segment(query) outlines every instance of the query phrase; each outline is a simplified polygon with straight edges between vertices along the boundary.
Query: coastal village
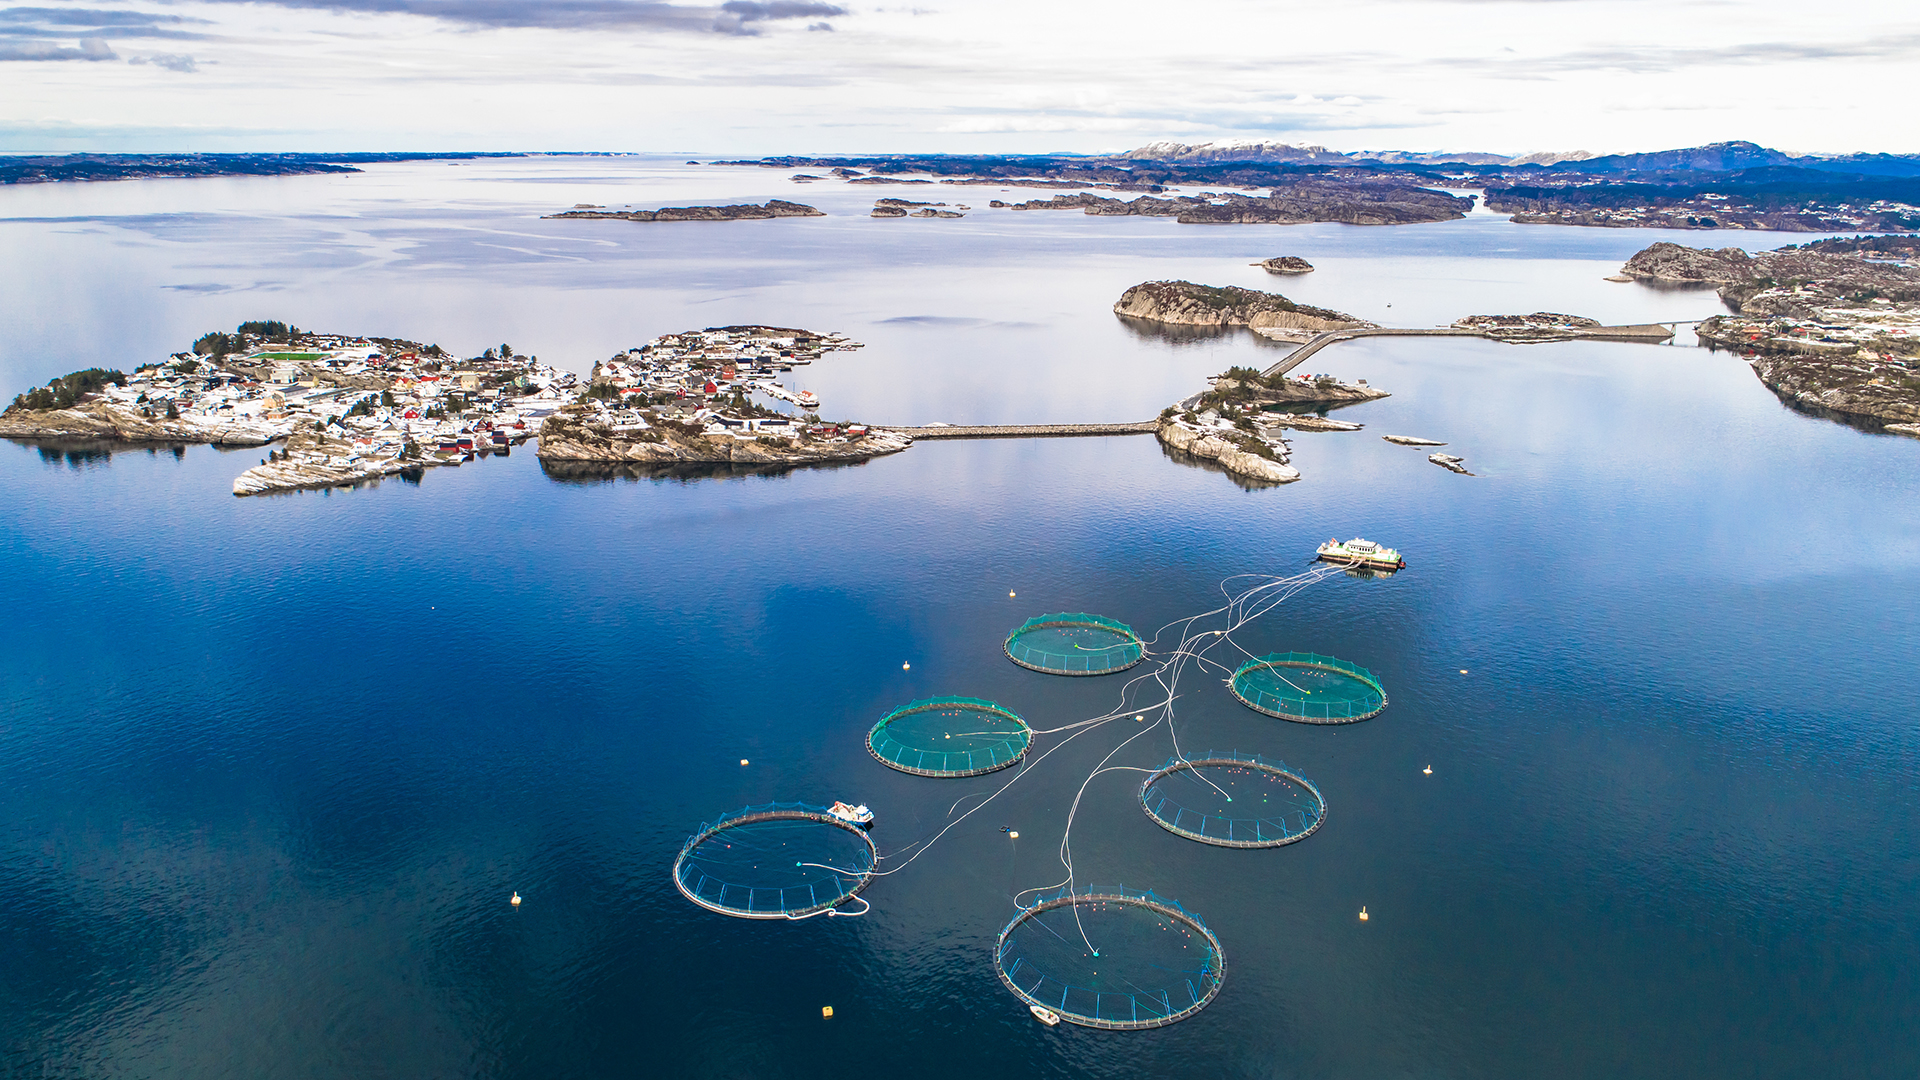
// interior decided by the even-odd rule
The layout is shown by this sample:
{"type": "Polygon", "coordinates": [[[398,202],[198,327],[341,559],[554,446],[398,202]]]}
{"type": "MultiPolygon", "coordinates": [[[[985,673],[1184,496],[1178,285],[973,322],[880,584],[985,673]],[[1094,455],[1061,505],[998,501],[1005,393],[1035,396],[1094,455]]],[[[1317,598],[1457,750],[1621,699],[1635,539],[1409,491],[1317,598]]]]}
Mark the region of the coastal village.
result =
{"type": "Polygon", "coordinates": [[[307,333],[277,322],[249,322],[232,334],[208,333],[193,348],[130,373],[97,368],[75,373],[19,396],[0,419],[0,437],[239,446],[282,445],[234,482],[235,495],[352,483],[430,466],[457,465],[480,454],[501,452],[538,434],[542,421],[577,394],[578,377],[501,346],[475,358],[455,359],[436,346],[395,339],[307,333]]]}
{"type": "MultiPolygon", "coordinates": [[[[596,364],[585,379],[502,345],[459,359],[436,346],[398,339],[310,333],[278,322],[249,322],[130,373],[93,367],[20,394],[0,418],[0,438],[270,447],[266,457],[234,479],[234,495],[345,486],[501,453],[536,436],[541,465],[553,476],[618,471],[652,475],[679,467],[759,471],[864,460],[904,450],[920,439],[1005,434],[1154,433],[1178,460],[1206,460],[1253,487],[1298,481],[1283,431],[1356,431],[1362,425],[1325,416],[1326,410],[1388,396],[1366,382],[1290,371],[1326,344],[1367,335],[1466,335],[1521,344],[1577,338],[1665,339],[1670,327],[1610,327],[1565,314],[1470,316],[1444,328],[1383,328],[1345,313],[1301,305],[1275,293],[1157,280],[1129,288],[1112,309],[1118,317],[1150,323],[1248,331],[1300,346],[1267,371],[1234,367],[1147,423],[997,429],[903,428],[821,420],[819,396],[783,383],[780,376],[861,345],[841,334],[763,325],[736,325],[662,335],[596,364]]],[[[1703,344],[1739,350],[1763,381],[1791,405],[1898,434],[1920,435],[1920,239],[1883,237],[1828,240],[1756,255],[1656,244],[1632,258],[1615,279],[1712,283],[1741,314],[1707,319],[1698,328],[1703,344]]],[[[1434,463],[1464,474],[1459,458],[1436,453],[1434,463]]],[[[1304,260],[1276,259],[1283,272],[1303,272],[1304,260]]]]}

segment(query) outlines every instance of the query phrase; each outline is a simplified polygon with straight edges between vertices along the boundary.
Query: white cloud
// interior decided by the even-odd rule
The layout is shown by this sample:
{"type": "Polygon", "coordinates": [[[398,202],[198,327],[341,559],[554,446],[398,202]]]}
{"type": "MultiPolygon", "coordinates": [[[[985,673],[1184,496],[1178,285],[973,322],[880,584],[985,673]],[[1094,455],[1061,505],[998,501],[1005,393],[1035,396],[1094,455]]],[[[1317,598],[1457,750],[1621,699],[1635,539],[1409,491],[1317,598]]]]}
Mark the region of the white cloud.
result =
{"type": "Polygon", "coordinates": [[[1,109],[0,140],[21,149],[33,130],[98,131],[97,149],[156,148],[125,132],[201,132],[165,149],[408,148],[667,150],[729,155],[791,152],[1091,150],[1163,139],[1264,138],[1335,146],[1518,151],[1575,144],[1601,150],[1656,149],[1738,137],[1808,149],[1920,150],[1890,111],[1920,91],[1920,25],[1904,3],[1852,0],[1842,13],[1781,0],[1656,5],[1648,0],[1194,0],[1179,10],[1123,0],[1097,6],[958,0],[936,9],[860,8],[814,0],[736,0],[711,4],[617,0],[86,0],[87,6],[0,8],[0,60],[1,109]],[[149,52],[135,38],[191,37],[191,52],[149,52]],[[146,63],[64,63],[127,56],[146,63]]]}

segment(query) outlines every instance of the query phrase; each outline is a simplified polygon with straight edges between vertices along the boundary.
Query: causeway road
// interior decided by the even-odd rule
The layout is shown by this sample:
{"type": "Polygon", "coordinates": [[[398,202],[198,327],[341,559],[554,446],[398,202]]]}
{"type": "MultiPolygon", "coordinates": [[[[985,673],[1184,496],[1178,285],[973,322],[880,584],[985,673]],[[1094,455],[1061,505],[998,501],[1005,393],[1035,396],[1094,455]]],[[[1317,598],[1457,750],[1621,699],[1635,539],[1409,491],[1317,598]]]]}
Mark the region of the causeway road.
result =
{"type": "Polygon", "coordinates": [[[1363,337],[1395,336],[1437,337],[1446,336],[1475,337],[1519,343],[1532,343],[1581,339],[1585,338],[1652,342],[1670,338],[1675,334],[1672,326],[1660,324],[1634,324],[1549,332],[1524,337],[1456,327],[1420,328],[1359,328],[1329,331],[1318,334],[1262,373],[1268,377],[1285,374],[1328,345],[1363,337]]]}
{"type": "Polygon", "coordinates": [[[1128,435],[1153,433],[1159,425],[1157,419],[1134,423],[1050,424],[1026,425],[945,425],[910,427],[883,426],[888,430],[906,434],[917,440],[942,439],[1018,438],[1128,435]]]}

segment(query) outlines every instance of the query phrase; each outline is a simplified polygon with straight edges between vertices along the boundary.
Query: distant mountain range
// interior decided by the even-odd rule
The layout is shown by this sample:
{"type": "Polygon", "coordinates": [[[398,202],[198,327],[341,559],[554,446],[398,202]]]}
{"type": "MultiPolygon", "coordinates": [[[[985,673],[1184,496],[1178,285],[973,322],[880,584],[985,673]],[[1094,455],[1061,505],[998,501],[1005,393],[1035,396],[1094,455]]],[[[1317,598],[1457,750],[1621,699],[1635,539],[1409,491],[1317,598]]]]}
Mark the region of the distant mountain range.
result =
{"type": "Polygon", "coordinates": [[[1125,159],[1188,163],[1255,163],[1349,165],[1373,163],[1388,165],[1532,167],[1558,172],[1618,175],[1642,173],[1729,172],[1777,166],[1874,176],[1920,176],[1920,154],[1793,155],[1745,141],[1720,142],[1697,147],[1645,153],[1596,156],[1586,151],[1532,153],[1514,156],[1480,152],[1334,151],[1322,146],[1262,141],[1228,141],[1193,144],[1155,142],[1117,156],[1125,159]]]}

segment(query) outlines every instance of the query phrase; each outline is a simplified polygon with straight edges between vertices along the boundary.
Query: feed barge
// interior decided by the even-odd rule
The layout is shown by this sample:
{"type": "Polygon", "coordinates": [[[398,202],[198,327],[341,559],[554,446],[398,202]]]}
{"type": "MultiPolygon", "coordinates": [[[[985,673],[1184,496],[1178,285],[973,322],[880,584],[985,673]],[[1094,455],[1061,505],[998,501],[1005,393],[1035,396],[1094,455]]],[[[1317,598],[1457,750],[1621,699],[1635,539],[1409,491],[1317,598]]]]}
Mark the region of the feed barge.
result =
{"type": "Polygon", "coordinates": [[[1361,538],[1355,538],[1344,543],[1331,538],[1317,549],[1316,556],[1318,560],[1377,569],[1396,570],[1405,567],[1405,561],[1398,551],[1361,538]]]}

